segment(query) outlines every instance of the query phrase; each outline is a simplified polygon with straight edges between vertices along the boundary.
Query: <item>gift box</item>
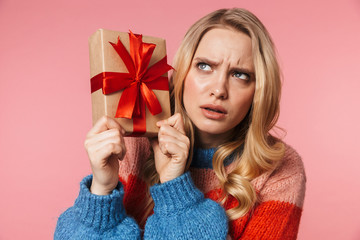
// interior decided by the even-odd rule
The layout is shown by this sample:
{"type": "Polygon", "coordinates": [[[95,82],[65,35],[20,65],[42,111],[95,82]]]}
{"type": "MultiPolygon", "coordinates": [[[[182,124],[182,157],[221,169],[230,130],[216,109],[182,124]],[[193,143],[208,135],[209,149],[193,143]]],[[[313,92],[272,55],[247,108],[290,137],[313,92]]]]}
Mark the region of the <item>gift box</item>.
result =
{"type": "Polygon", "coordinates": [[[89,38],[90,71],[91,79],[92,116],[93,124],[104,115],[112,117],[126,130],[126,136],[143,136],[152,137],[157,135],[159,129],[156,125],[156,122],[167,118],[171,116],[169,89],[167,73],[172,67],[167,64],[165,40],[160,38],[138,35],[131,32],[128,33],[99,29],[89,38]]]}

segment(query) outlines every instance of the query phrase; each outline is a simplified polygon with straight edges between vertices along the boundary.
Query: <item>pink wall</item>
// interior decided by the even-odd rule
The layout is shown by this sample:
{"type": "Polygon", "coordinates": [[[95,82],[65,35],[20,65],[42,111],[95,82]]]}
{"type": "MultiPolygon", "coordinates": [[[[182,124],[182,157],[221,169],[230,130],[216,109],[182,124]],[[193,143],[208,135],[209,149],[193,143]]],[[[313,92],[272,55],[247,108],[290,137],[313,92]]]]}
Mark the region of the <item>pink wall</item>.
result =
{"type": "Polygon", "coordinates": [[[277,45],[285,78],[280,123],[288,132],[285,140],[296,148],[303,158],[306,168],[308,180],[304,210],[298,239],[360,239],[360,183],[359,179],[360,161],[359,153],[360,115],[359,110],[360,96],[360,2],[353,0],[311,1],[294,1],[280,0],[276,1],[246,0],[221,1],[185,0],[169,4],[166,0],[150,1],[102,1],[90,0],[84,1],[0,0],[0,165],[0,239],[51,239],[58,216],[75,201],[78,191],[79,182],[90,170],[86,153],[83,147],[84,138],[91,125],[91,111],[89,87],[88,38],[96,29],[102,28],[126,31],[130,28],[134,32],[167,38],[168,54],[171,60],[186,30],[196,19],[215,9],[235,6],[247,8],[256,14],[267,26],[277,45]]]}

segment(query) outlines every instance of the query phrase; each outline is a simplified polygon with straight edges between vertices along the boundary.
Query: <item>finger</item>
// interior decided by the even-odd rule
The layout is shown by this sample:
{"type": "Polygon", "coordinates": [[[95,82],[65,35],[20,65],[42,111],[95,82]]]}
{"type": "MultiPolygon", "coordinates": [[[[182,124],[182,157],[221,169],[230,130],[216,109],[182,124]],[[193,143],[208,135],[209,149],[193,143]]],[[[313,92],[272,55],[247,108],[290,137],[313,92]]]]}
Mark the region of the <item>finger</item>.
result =
{"type": "Polygon", "coordinates": [[[186,141],[180,141],[177,139],[171,136],[161,136],[161,138],[159,138],[159,145],[162,147],[167,145],[168,144],[173,144],[178,147],[178,151],[188,151],[189,149],[189,143],[186,141]]]}
{"type": "Polygon", "coordinates": [[[103,148],[98,149],[97,154],[98,154],[98,158],[101,162],[101,159],[108,161],[110,157],[114,157],[121,161],[124,157],[126,153],[126,148],[120,145],[121,146],[114,144],[107,144],[102,147],[103,148]]]}
{"type": "Polygon", "coordinates": [[[163,154],[165,155],[169,155],[167,151],[165,145],[168,143],[164,142],[161,142],[161,143],[157,140],[155,140],[151,142],[152,147],[154,151],[155,156],[159,151],[163,154]]]}
{"type": "Polygon", "coordinates": [[[84,142],[84,146],[87,152],[91,151],[93,149],[97,149],[102,143],[102,145],[108,141],[116,142],[116,141],[120,142],[124,142],[123,137],[119,132],[119,130],[117,129],[110,129],[108,130],[107,130],[98,134],[96,134],[87,138],[86,139],[84,142]]]}
{"type": "Polygon", "coordinates": [[[93,158],[97,159],[100,161],[107,158],[112,154],[118,155],[121,159],[125,154],[126,153],[126,149],[125,145],[123,141],[117,137],[112,137],[99,142],[88,149],[88,152],[92,159],[93,158]]]}
{"type": "Polygon", "coordinates": [[[150,141],[151,145],[152,149],[153,147],[154,152],[158,151],[159,149],[159,143],[158,139],[155,138],[150,141]]]}
{"type": "Polygon", "coordinates": [[[103,141],[107,141],[108,139],[109,143],[117,144],[116,145],[113,151],[111,151],[111,154],[116,156],[118,159],[119,160],[123,160],[124,157],[126,153],[126,147],[123,135],[121,135],[115,134],[113,137],[104,139],[103,141]],[[120,147],[120,151],[119,149],[118,147],[120,147]]]}
{"type": "Polygon", "coordinates": [[[168,157],[172,157],[171,156],[167,149],[167,143],[161,142],[159,142],[159,148],[162,154],[168,157]]]}
{"type": "Polygon", "coordinates": [[[175,113],[174,115],[167,119],[157,122],[157,126],[159,127],[163,125],[163,124],[167,124],[173,127],[182,133],[185,134],[183,119],[180,113],[175,113]]]}
{"type": "Polygon", "coordinates": [[[87,136],[91,136],[107,130],[115,128],[120,130],[124,135],[125,133],[125,132],[118,122],[117,123],[113,118],[106,116],[104,116],[100,118],[90,130],[87,135],[87,136]]]}
{"type": "Polygon", "coordinates": [[[120,153],[121,149],[121,145],[118,141],[117,139],[107,139],[103,141],[92,147],[91,152],[96,154],[98,159],[99,158],[104,159],[108,157],[112,154],[116,154],[120,153]]]}
{"type": "Polygon", "coordinates": [[[162,147],[161,148],[159,142],[156,138],[156,140],[152,140],[151,143],[154,153],[155,161],[155,165],[157,172],[158,170],[163,168],[164,164],[166,164],[168,160],[169,155],[170,156],[167,152],[166,148],[162,147]],[[162,155],[166,156],[165,159],[162,155]]]}
{"type": "Polygon", "coordinates": [[[184,151],[183,149],[180,149],[178,145],[174,143],[170,142],[169,142],[163,145],[160,142],[160,148],[161,148],[163,153],[167,155],[171,155],[171,160],[172,162],[181,163],[187,160],[188,155],[188,151],[184,151]]]}
{"type": "Polygon", "coordinates": [[[122,136],[119,129],[110,129],[105,131],[104,131],[100,133],[93,135],[87,138],[86,137],[85,143],[85,147],[90,146],[93,144],[97,144],[97,143],[114,137],[118,137],[120,139],[122,136]]]}
{"type": "Polygon", "coordinates": [[[183,133],[179,131],[175,128],[170,126],[171,125],[163,124],[160,128],[159,130],[158,137],[160,137],[164,135],[171,136],[172,136],[180,141],[183,141],[185,137],[186,138],[188,137],[183,133]]]}
{"type": "Polygon", "coordinates": [[[175,113],[175,114],[166,119],[162,120],[157,122],[158,125],[167,124],[173,126],[178,122],[181,117],[180,113],[175,113]]]}

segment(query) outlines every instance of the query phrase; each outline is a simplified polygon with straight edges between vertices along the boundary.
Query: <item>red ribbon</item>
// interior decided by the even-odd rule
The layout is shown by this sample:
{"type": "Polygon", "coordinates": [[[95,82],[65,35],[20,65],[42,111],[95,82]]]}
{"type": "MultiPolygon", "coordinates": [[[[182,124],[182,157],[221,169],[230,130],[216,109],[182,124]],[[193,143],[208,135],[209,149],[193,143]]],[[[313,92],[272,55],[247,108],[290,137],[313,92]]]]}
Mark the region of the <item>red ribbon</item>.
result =
{"type": "Polygon", "coordinates": [[[142,35],[134,34],[130,31],[129,35],[130,45],[130,55],[119,38],[116,44],[109,41],[124,63],[129,73],[107,72],[103,72],[91,78],[91,93],[101,88],[104,94],[110,94],[122,90],[124,90],[119,101],[115,117],[133,119],[134,132],[142,134],[146,132],[146,127],[145,104],[153,116],[162,112],[161,106],[157,98],[152,89],[163,90],[169,90],[168,81],[167,77],[161,76],[173,68],[167,64],[166,56],[149,68],[148,67],[151,57],[156,46],[155,44],[142,42],[142,35]]]}

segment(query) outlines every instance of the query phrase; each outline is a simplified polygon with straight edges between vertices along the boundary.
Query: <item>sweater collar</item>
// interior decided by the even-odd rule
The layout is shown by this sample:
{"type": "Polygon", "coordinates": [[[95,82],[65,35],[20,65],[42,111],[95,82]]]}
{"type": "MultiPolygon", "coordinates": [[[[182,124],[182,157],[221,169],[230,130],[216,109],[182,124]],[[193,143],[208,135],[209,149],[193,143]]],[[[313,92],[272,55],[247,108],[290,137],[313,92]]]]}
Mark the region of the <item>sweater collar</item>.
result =
{"type": "MultiPolygon", "coordinates": [[[[191,165],[191,167],[198,168],[214,169],[213,168],[212,161],[214,153],[216,152],[217,148],[201,149],[203,148],[194,148],[193,157],[191,165]]],[[[227,166],[232,162],[234,158],[232,153],[224,162],[224,165],[227,166]]]]}

